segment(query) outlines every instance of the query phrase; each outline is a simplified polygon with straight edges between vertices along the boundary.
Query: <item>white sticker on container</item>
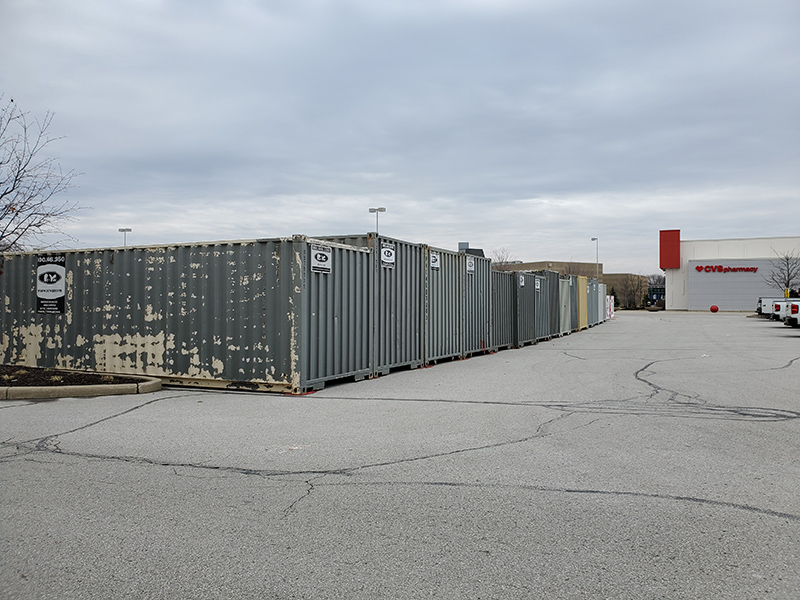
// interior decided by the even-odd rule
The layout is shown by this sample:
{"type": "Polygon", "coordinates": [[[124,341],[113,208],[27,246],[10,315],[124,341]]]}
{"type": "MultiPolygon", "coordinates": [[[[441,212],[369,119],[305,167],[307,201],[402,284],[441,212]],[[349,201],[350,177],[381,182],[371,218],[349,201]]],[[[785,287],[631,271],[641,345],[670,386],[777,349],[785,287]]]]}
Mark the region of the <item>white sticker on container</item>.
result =
{"type": "Polygon", "coordinates": [[[66,254],[53,255],[39,256],[37,261],[36,282],[37,306],[37,313],[44,314],[65,314],[66,280],[66,254]]]}
{"type": "Polygon", "coordinates": [[[332,248],[328,246],[313,244],[311,246],[311,269],[313,273],[317,273],[330,274],[332,271],[332,248]]]}
{"type": "Polygon", "coordinates": [[[524,275],[519,275],[519,283],[520,287],[524,287],[525,285],[525,279],[524,275]]]}
{"type": "Polygon", "coordinates": [[[440,256],[439,252],[431,251],[430,254],[430,268],[436,270],[440,269],[440,256]]]}
{"type": "Polygon", "coordinates": [[[466,255],[466,266],[467,274],[474,274],[475,272],[475,257],[470,255],[466,255]]]}
{"type": "Polygon", "coordinates": [[[396,253],[394,244],[389,242],[381,242],[381,263],[382,267],[387,268],[394,268],[395,262],[396,253]]]}

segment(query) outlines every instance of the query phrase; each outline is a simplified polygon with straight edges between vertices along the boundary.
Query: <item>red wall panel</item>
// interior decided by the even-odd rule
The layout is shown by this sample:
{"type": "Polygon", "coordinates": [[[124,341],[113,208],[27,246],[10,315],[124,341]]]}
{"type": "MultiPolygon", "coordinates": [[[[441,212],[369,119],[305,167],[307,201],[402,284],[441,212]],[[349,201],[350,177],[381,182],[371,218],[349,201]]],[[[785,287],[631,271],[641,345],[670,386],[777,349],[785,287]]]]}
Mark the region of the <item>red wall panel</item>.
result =
{"type": "Polygon", "coordinates": [[[681,267],[680,244],[680,230],[660,230],[660,269],[672,269],[681,267]]]}

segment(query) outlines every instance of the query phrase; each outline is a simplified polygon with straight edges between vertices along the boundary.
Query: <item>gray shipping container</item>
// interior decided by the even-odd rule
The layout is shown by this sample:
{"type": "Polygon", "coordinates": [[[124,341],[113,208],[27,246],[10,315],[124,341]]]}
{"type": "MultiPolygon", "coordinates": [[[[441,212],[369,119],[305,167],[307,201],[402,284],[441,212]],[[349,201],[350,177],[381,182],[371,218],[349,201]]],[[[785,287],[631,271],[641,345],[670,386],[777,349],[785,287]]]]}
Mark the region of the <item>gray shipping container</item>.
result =
{"type": "Polygon", "coordinates": [[[443,359],[462,356],[462,329],[464,304],[462,289],[463,283],[462,260],[460,253],[425,246],[426,277],[425,282],[425,363],[427,364],[443,359]]]}
{"type": "Polygon", "coordinates": [[[588,324],[590,327],[596,325],[598,322],[598,280],[590,277],[587,284],[587,310],[588,324]]]}
{"type": "Polygon", "coordinates": [[[517,274],[512,272],[493,271],[492,276],[492,349],[496,350],[514,347],[518,346],[518,318],[517,297],[518,291],[517,274]]]}
{"type": "Polygon", "coordinates": [[[463,336],[462,355],[465,356],[489,350],[491,346],[492,295],[491,290],[492,278],[491,259],[462,253],[464,311],[462,316],[463,328],[463,336]]]}
{"type": "Polygon", "coordinates": [[[548,307],[548,329],[549,337],[555,337],[559,336],[561,331],[560,320],[560,298],[559,275],[556,271],[543,270],[536,273],[547,279],[548,307]]]}
{"type": "Polygon", "coordinates": [[[535,342],[537,339],[537,302],[541,291],[537,289],[537,276],[529,272],[517,272],[518,300],[518,322],[517,345],[520,346],[526,344],[535,342]]]}
{"type": "Polygon", "coordinates": [[[0,281],[0,359],[3,363],[115,373],[144,374],[162,377],[169,383],[297,393],[323,387],[325,381],[346,377],[362,378],[372,373],[372,315],[369,303],[374,290],[370,250],[296,236],[278,239],[4,255],[0,281]],[[49,289],[43,282],[55,282],[49,289]]]}
{"type": "Polygon", "coordinates": [[[547,278],[540,274],[535,274],[534,287],[536,293],[535,308],[535,336],[537,341],[550,339],[551,336],[550,331],[550,304],[549,283],[547,278]]]}
{"type": "Polygon", "coordinates": [[[568,335],[571,331],[571,280],[567,277],[561,277],[559,281],[560,322],[560,335],[568,335]]]}
{"type": "Polygon", "coordinates": [[[604,323],[607,319],[607,288],[606,284],[598,284],[598,323],[604,323]]]}
{"type": "Polygon", "coordinates": [[[340,236],[325,236],[323,239],[372,250],[372,266],[374,287],[372,320],[373,326],[373,375],[387,374],[393,368],[408,366],[413,368],[423,365],[425,360],[424,333],[425,287],[425,246],[379,235],[375,233],[340,236]]]}
{"type": "Polygon", "coordinates": [[[579,329],[579,320],[578,316],[579,314],[578,291],[578,279],[576,275],[569,275],[570,289],[570,332],[577,332],[579,329]]]}

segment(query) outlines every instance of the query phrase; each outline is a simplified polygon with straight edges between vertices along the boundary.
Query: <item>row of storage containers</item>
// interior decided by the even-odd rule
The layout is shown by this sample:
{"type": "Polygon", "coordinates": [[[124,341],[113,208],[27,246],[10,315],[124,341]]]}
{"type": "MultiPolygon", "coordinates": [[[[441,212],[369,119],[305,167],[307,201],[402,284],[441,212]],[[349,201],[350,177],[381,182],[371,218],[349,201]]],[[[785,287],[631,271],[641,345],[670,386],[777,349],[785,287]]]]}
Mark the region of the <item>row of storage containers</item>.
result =
{"type": "Polygon", "coordinates": [[[305,236],[233,242],[39,253],[6,254],[0,266],[1,363],[119,373],[146,374],[164,378],[167,383],[298,393],[321,388],[326,381],[352,377],[356,380],[384,373],[399,367],[415,367],[501,348],[516,347],[577,331],[605,320],[605,288],[592,279],[547,272],[538,273],[493,271],[490,259],[371,234],[311,239],[305,236]]]}

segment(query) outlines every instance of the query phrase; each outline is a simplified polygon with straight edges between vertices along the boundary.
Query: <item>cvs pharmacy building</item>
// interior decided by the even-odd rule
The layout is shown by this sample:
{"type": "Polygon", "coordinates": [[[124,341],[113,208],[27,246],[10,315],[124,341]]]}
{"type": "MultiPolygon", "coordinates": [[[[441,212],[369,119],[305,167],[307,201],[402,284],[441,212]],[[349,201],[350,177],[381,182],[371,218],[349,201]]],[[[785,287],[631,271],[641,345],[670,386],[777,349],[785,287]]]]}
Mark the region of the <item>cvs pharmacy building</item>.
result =
{"type": "Polygon", "coordinates": [[[765,281],[776,267],[778,257],[793,254],[800,257],[800,237],[790,237],[702,240],[680,240],[680,230],[661,230],[660,235],[660,266],[666,273],[666,300],[665,305],[667,310],[708,310],[713,304],[723,311],[754,311],[759,297],[783,297],[784,291],[771,286],[765,281]]]}

